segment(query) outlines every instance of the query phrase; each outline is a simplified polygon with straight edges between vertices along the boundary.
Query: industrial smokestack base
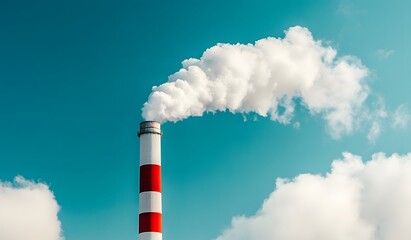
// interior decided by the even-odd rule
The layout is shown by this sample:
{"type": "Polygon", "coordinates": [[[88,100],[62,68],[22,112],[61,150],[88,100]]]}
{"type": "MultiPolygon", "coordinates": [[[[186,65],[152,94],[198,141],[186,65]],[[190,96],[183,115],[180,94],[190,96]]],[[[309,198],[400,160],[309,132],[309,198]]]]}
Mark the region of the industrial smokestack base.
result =
{"type": "Polygon", "coordinates": [[[160,123],[153,121],[145,121],[140,123],[140,130],[138,134],[140,141],[140,183],[139,206],[139,240],[162,240],[162,206],[161,183],[161,137],[162,133],[160,127],[160,123]]]}

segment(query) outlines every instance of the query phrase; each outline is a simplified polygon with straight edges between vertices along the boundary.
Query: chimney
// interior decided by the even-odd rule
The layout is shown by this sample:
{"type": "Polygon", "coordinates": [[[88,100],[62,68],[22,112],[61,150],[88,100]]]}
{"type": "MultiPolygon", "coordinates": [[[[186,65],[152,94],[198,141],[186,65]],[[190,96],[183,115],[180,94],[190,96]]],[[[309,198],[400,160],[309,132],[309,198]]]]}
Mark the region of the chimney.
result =
{"type": "Polygon", "coordinates": [[[162,133],[160,129],[160,123],[153,121],[145,121],[140,123],[140,130],[138,134],[140,141],[140,182],[139,205],[139,240],[162,240],[162,207],[161,184],[161,137],[162,133]]]}

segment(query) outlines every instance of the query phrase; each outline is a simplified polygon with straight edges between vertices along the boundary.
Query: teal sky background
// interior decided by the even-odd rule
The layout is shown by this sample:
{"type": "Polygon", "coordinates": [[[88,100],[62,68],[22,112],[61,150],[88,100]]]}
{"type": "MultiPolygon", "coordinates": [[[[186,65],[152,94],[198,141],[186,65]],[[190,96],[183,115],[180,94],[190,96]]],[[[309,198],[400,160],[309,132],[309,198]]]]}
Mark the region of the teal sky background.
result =
{"type": "MultiPolygon", "coordinates": [[[[338,50],[340,56],[349,54],[359,57],[372,73],[368,80],[372,90],[370,105],[379,97],[383,98],[390,116],[401,103],[411,108],[410,79],[411,1],[351,0],[216,1],[17,1],[2,0],[0,4],[0,180],[9,181],[18,175],[48,183],[61,207],[59,215],[66,240],[87,240],[136,239],[138,234],[138,212],[139,142],[136,134],[141,117],[141,108],[154,85],[159,85],[180,68],[182,60],[192,57],[199,58],[205,49],[219,43],[251,43],[266,36],[284,37],[283,31],[292,26],[299,25],[309,28],[315,39],[329,40],[338,50]]],[[[208,114],[201,118],[192,118],[176,123],[163,124],[163,217],[164,239],[190,239],[203,240],[215,238],[228,226],[233,216],[254,214],[274,189],[277,176],[290,178],[301,173],[324,173],[330,169],[331,160],[341,157],[342,151],[349,151],[367,159],[375,152],[406,153],[411,150],[410,129],[393,129],[388,118],[385,122],[382,134],[374,144],[368,142],[366,128],[335,141],[327,134],[320,116],[311,117],[305,109],[299,108],[295,117],[301,124],[300,130],[259,117],[257,121],[243,121],[243,116],[226,113],[208,114]]]]}

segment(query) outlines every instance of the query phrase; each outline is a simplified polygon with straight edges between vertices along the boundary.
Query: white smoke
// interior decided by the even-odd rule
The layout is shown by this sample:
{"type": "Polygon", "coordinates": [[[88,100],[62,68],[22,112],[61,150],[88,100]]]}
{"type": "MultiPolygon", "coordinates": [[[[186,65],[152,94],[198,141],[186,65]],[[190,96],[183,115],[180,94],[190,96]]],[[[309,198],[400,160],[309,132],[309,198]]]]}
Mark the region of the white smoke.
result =
{"type": "Polygon", "coordinates": [[[344,159],[333,161],[331,172],[324,176],[308,174],[301,174],[292,180],[278,179],[276,185],[276,189],[264,202],[260,210],[253,216],[248,217],[242,216],[233,218],[231,227],[224,232],[217,240],[395,240],[411,240],[411,153],[402,156],[397,154],[387,157],[381,153],[375,154],[370,161],[363,162],[360,157],[344,152],[344,159]]]}
{"type": "Polygon", "coordinates": [[[160,122],[171,121],[178,121],[193,116],[202,116],[205,112],[228,111],[235,113],[248,113],[253,112],[264,117],[268,116],[274,121],[278,121],[284,124],[290,123],[294,113],[296,99],[313,114],[322,114],[333,137],[337,138],[345,134],[351,133],[355,124],[354,120],[359,113],[369,93],[368,87],[364,80],[367,75],[368,71],[357,58],[350,56],[336,57],[338,51],[320,41],[315,41],[307,28],[296,26],[287,30],[284,38],[267,38],[259,40],[254,44],[218,44],[206,50],[200,59],[191,58],[183,61],[183,68],[169,77],[168,82],[154,88],[143,108],[143,118],[147,120],[155,120],[160,122]]]}
{"type": "Polygon", "coordinates": [[[54,196],[46,184],[40,183],[36,183],[25,179],[19,176],[15,178],[13,183],[0,181],[0,240],[60,240],[64,239],[62,236],[61,224],[57,216],[59,208],[54,196]]]}

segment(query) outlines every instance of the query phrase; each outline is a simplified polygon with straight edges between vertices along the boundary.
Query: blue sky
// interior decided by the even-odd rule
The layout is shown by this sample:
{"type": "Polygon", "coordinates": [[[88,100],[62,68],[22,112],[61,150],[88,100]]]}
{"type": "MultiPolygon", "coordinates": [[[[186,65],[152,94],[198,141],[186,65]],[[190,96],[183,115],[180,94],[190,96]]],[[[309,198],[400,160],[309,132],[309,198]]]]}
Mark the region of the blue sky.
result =
{"type": "MultiPolygon", "coordinates": [[[[62,1],[1,1],[0,9],[0,180],[9,182],[17,175],[47,183],[61,208],[59,215],[66,240],[97,239],[137,239],[139,154],[137,132],[141,116],[141,108],[151,91],[151,87],[165,82],[168,76],[181,68],[181,61],[191,57],[199,58],[204,50],[218,43],[251,43],[265,37],[284,37],[284,30],[296,25],[308,27],[316,39],[327,41],[338,50],[338,55],[356,55],[371,72],[367,81],[372,90],[368,105],[373,105],[378,98],[383,98],[389,116],[401,105],[410,106],[411,97],[408,93],[411,87],[409,62],[411,57],[410,3],[402,1],[245,1],[62,1]]],[[[375,152],[406,153],[411,149],[410,128],[393,128],[389,119],[384,120],[382,133],[374,144],[367,141],[367,129],[361,129],[338,140],[332,139],[325,129],[323,120],[318,116],[311,117],[305,109],[299,108],[295,116],[302,126],[298,129],[262,118],[257,121],[244,121],[242,116],[229,113],[206,114],[203,118],[192,118],[176,123],[163,124],[163,213],[164,235],[166,239],[213,239],[229,226],[233,215],[253,215],[274,189],[276,177],[290,178],[301,173],[324,173],[328,171],[332,160],[340,157],[343,150],[368,158],[375,152]]]]}

